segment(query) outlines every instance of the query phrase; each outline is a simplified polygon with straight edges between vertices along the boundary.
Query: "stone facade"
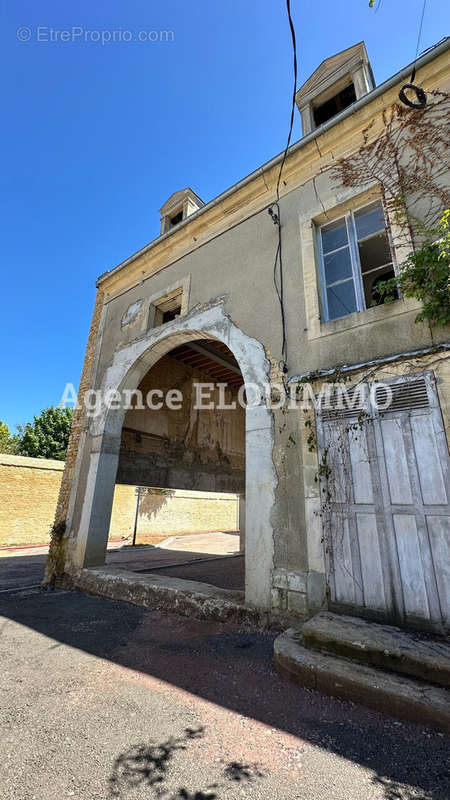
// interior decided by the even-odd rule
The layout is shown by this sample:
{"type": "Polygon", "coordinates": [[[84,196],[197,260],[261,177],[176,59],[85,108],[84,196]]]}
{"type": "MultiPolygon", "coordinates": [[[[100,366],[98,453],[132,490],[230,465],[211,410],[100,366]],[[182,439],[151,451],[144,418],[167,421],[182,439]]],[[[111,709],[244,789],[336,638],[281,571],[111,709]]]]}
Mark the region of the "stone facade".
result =
{"type": "MultiPolygon", "coordinates": [[[[398,102],[399,90],[410,74],[406,68],[383,86],[371,90],[371,81],[359,85],[357,102],[292,145],[284,164],[279,203],[283,249],[284,307],[287,343],[287,375],[282,374],[282,333],[280,307],[272,279],[279,234],[272,217],[282,156],[276,157],[98,279],[99,295],[90,336],[81,389],[135,390],[177,346],[200,340],[226,345],[236,362],[246,383],[253,383],[261,395],[256,407],[247,409],[245,423],[246,506],[246,600],[250,605],[308,615],[327,603],[321,530],[313,509],[317,491],[318,454],[310,450],[302,412],[267,409],[263,398],[267,383],[352,364],[388,360],[391,372],[396,359],[403,370],[406,353],[429,353],[450,341],[450,329],[416,322],[419,302],[404,298],[328,320],[324,317],[318,251],[319,228],[382,198],[381,186],[373,179],[357,190],[335,177],[335,163],[384,133],[386,113],[398,102]],[[154,298],[173,297],[182,297],[176,318],[155,326],[154,298]],[[130,310],[139,308],[134,322],[121,325],[130,310]]],[[[124,414],[105,410],[93,421],[78,417],[71,440],[70,461],[57,517],[66,520],[66,530],[55,544],[59,572],[68,572],[102,564],[117,471],[120,464],[124,414]]],[[[417,80],[426,92],[450,91],[448,41],[423,55],[417,65],[417,80]]],[[[401,264],[408,249],[398,235],[394,219],[386,219],[393,262],[401,264]]],[[[438,384],[441,409],[446,416],[450,397],[447,381],[438,384]]],[[[424,356],[423,369],[435,369],[435,360],[424,356]]],[[[153,421],[159,425],[164,419],[154,416],[153,421]]]]}

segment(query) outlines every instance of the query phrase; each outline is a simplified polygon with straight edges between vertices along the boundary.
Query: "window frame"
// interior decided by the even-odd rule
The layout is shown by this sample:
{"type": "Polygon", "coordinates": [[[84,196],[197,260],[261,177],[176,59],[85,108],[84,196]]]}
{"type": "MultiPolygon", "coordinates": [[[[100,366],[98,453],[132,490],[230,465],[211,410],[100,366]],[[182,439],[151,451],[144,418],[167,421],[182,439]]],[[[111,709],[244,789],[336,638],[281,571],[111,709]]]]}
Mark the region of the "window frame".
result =
{"type": "MultiPolygon", "coordinates": [[[[363,275],[359,253],[358,242],[369,238],[382,231],[376,231],[365,237],[358,239],[356,227],[355,216],[360,211],[371,206],[378,204],[381,209],[385,224],[383,231],[386,232],[391,256],[391,261],[394,273],[397,274],[395,253],[384,208],[381,200],[375,199],[347,211],[333,219],[323,223],[317,229],[317,247],[318,251],[321,291],[320,295],[324,322],[334,322],[352,315],[369,310],[366,305],[364,292],[363,275]],[[329,313],[326,277],[322,238],[322,230],[331,223],[339,222],[341,219],[345,222],[351,263],[353,284],[357,308],[352,312],[330,319],[329,313]]],[[[351,280],[347,278],[329,285],[331,286],[351,280]]],[[[379,267],[373,269],[380,269],[383,265],[379,267]]]]}
{"type": "MultiPolygon", "coordinates": [[[[189,274],[152,295],[148,299],[148,305],[147,328],[148,330],[171,323],[163,321],[163,310],[164,306],[171,305],[174,307],[180,307],[180,313],[178,318],[188,314],[189,306],[191,275],[189,274]]],[[[170,310],[169,307],[164,310],[170,310]]]]}

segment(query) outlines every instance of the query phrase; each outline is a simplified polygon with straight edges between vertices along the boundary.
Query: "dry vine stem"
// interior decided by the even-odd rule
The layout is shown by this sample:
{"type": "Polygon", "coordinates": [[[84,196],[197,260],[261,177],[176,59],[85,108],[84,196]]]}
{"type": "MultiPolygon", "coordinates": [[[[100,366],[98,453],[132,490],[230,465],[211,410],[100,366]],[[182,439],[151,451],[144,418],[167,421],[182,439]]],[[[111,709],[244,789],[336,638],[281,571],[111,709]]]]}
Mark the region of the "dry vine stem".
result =
{"type": "Polygon", "coordinates": [[[399,235],[396,242],[400,245],[414,244],[434,228],[444,209],[450,207],[450,192],[446,185],[445,179],[448,168],[448,156],[450,144],[450,94],[438,90],[427,93],[427,105],[422,109],[410,109],[396,103],[382,114],[383,130],[379,132],[375,119],[363,130],[363,144],[356,152],[339,160],[332,170],[333,177],[342,187],[362,187],[375,182],[379,184],[388,220],[396,224],[399,235]]]}

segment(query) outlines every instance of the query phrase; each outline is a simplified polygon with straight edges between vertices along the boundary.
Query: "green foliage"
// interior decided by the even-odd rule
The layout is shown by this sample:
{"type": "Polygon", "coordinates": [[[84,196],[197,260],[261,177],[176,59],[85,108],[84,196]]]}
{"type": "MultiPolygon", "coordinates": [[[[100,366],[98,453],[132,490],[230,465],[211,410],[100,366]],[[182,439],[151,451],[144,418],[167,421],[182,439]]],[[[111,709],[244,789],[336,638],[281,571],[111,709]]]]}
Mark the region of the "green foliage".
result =
{"type": "Polygon", "coordinates": [[[69,408],[56,408],[52,406],[43,410],[39,416],[34,416],[34,420],[23,427],[19,427],[19,439],[17,452],[21,455],[38,458],[61,460],[65,459],[73,416],[73,411],[69,408]]]}
{"type": "Polygon", "coordinates": [[[15,454],[18,452],[18,435],[11,435],[9,428],[7,424],[0,420],[0,453],[15,454]]]}
{"type": "Polygon", "coordinates": [[[423,302],[423,307],[416,318],[416,322],[427,320],[435,325],[444,325],[450,323],[450,210],[446,210],[440,221],[438,229],[432,232],[434,236],[425,240],[421,248],[412,253],[402,266],[398,275],[377,285],[377,292],[384,303],[392,302],[395,298],[398,287],[405,297],[413,297],[423,302]]]}

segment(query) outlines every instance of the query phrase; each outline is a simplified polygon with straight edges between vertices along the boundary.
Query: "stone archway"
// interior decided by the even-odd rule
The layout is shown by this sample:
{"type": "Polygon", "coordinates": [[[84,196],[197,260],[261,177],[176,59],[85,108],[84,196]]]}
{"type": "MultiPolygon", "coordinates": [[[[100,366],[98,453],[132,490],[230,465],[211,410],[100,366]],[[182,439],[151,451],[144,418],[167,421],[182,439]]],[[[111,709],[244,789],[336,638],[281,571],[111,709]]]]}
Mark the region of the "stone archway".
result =
{"type": "MultiPolygon", "coordinates": [[[[104,392],[136,389],[147,372],[161,358],[179,345],[199,338],[217,340],[226,344],[238,363],[246,384],[254,386],[258,404],[246,409],[246,549],[245,594],[246,602],[260,608],[270,608],[274,544],[271,518],[276,484],[276,476],[272,459],[273,439],[273,418],[265,403],[269,366],[263,347],[258,341],[246,335],[224,314],[222,304],[199,310],[152,330],[144,337],[117,351],[97,388],[104,392]]],[[[66,572],[75,572],[86,567],[104,564],[119,452],[124,410],[102,407],[101,412],[90,421],[89,431],[85,435],[78,461],[78,473],[72,489],[67,525],[66,572]]]]}

